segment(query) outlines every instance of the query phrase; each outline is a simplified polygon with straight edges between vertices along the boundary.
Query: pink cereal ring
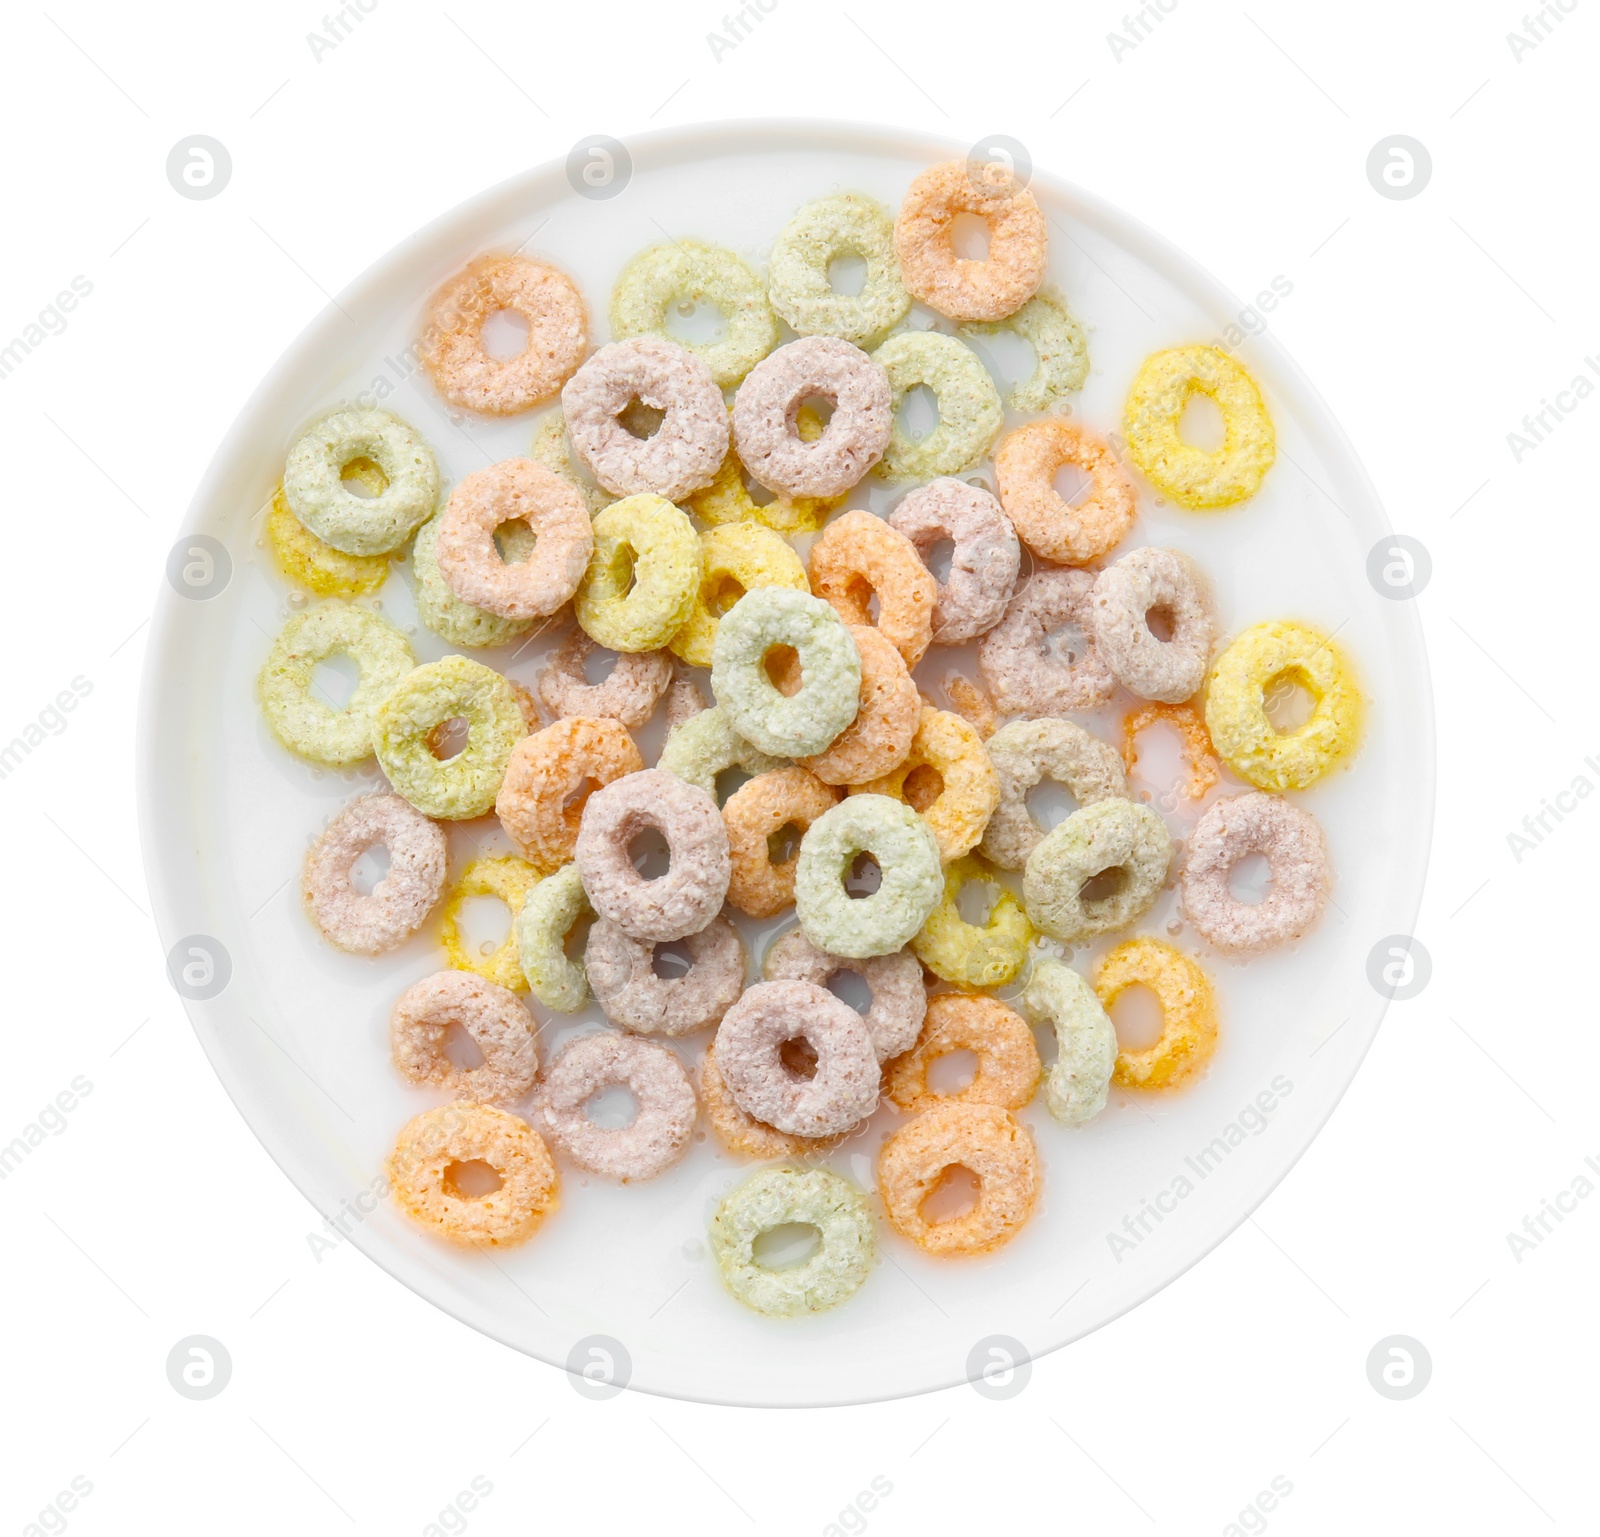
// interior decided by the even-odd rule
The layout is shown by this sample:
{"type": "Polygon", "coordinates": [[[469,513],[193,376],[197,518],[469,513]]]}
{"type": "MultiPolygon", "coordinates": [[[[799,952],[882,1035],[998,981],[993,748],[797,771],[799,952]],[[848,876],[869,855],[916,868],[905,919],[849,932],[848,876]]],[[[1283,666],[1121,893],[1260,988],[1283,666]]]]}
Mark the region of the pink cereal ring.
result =
{"type": "Polygon", "coordinates": [[[419,928],[443,893],[448,863],[446,838],[440,827],[396,794],[373,794],[354,801],[333,820],[307,853],[301,886],[308,911],[324,937],[340,949],[359,954],[377,955],[395,948],[419,928]],[[389,851],[389,871],[368,894],[360,893],[351,880],[352,867],[364,852],[381,844],[389,851]]]}
{"type": "Polygon", "coordinates": [[[1062,716],[1075,711],[1093,710],[1111,699],[1116,683],[1091,635],[1090,620],[1095,577],[1089,572],[1056,568],[1037,571],[1012,600],[1002,621],[981,638],[978,650],[979,670],[998,711],[1036,716],[1062,716]],[[1076,639],[1062,633],[1076,630],[1076,639]]]}
{"type": "Polygon", "coordinates": [[[792,1136],[823,1137],[847,1130],[869,1116],[877,1105],[881,1070],[866,1025],[856,1011],[825,989],[809,982],[785,980],[759,983],[749,988],[724,1016],[715,1039],[716,1060],[725,1083],[741,1109],[754,1118],[792,1136]],[[803,1040],[815,1054],[815,1073],[808,1078],[790,1070],[780,1053],[786,1042],[803,1040]]]}
{"type": "Polygon", "coordinates": [[[831,498],[849,490],[880,460],[892,427],[892,392],[885,370],[861,349],[838,338],[813,335],[783,345],[754,367],[740,386],[733,407],[732,424],[739,457],[753,478],[777,494],[793,497],[831,498]],[[810,396],[832,401],[833,411],[821,436],[814,441],[803,441],[796,426],[799,409],[810,396]]]}
{"type": "Polygon", "coordinates": [[[677,1057],[663,1045],[609,1031],[580,1037],[563,1048],[547,1069],[531,1120],[578,1167],[620,1182],[651,1179],[681,1159],[689,1145],[698,1111],[693,1086],[677,1057]],[[595,1094],[614,1085],[628,1089],[638,1108],[632,1123],[624,1127],[604,1127],[591,1118],[584,1107],[595,1094]]]}
{"type": "Polygon", "coordinates": [[[391,1053],[395,1065],[411,1083],[441,1085],[458,1098],[509,1105],[523,1098],[533,1086],[538,1062],[534,1020],[526,1007],[511,991],[469,971],[446,970],[425,978],[409,987],[396,1002],[391,1017],[391,1053]],[[466,1031],[482,1053],[482,1065],[469,1069],[458,1068],[445,1053],[446,1033],[454,1025],[466,1031]]]}
{"type": "Polygon", "coordinates": [[[455,597],[475,607],[509,619],[534,619],[552,614],[572,597],[583,577],[594,548],[591,520],[579,491],[544,466],[530,459],[510,459],[469,474],[456,487],[438,524],[435,552],[440,571],[455,597]],[[501,523],[522,521],[535,534],[536,544],[526,560],[507,565],[495,543],[494,534],[501,523]]]}
{"type": "Polygon", "coordinates": [[[1183,552],[1159,547],[1145,547],[1129,552],[1099,574],[1094,585],[1089,619],[1097,648],[1117,682],[1137,697],[1175,705],[1190,699],[1201,687],[1210,663],[1216,628],[1206,584],[1196,564],[1183,552]],[[1164,615],[1170,632],[1164,640],[1151,629],[1150,618],[1154,613],[1164,615]]]}
{"type": "Polygon", "coordinates": [[[729,419],[723,396],[706,364],[687,349],[659,337],[641,336],[605,345],[590,357],[563,389],[562,400],[568,434],[578,454],[603,487],[618,497],[652,492],[674,502],[712,482],[729,448],[729,419]],[[621,416],[635,400],[665,413],[657,431],[646,439],[631,435],[621,416]]]}
{"type": "Polygon", "coordinates": [[[1017,428],[1001,440],[993,456],[1000,501],[1022,542],[1041,558],[1060,565],[1080,566],[1105,555],[1125,537],[1135,515],[1135,488],[1108,445],[1082,427],[1061,417],[1044,417],[1017,428]],[[1069,463],[1084,471],[1091,479],[1089,494],[1074,506],[1053,487],[1054,476],[1069,463]]]}
{"type": "Polygon", "coordinates": [[[862,1017],[879,1061],[884,1061],[912,1048],[923,1025],[928,1002],[921,963],[909,949],[864,959],[850,959],[832,955],[814,946],[797,927],[781,936],[767,952],[762,971],[768,981],[786,980],[803,981],[825,988],[841,971],[857,975],[870,991],[870,1004],[862,1017]]]}
{"type": "Polygon", "coordinates": [[[705,928],[680,942],[687,953],[688,969],[677,976],[657,974],[657,944],[632,938],[606,919],[597,919],[589,931],[584,962],[590,987],[610,1022],[632,1033],[680,1036],[717,1024],[745,987],[746,955],[738,929],[726,917],[718,916],[705,928]]]}
{"type": "Polygon", "coordinates": [[[905,496],[888,519],[890,526],[908,538],[924,562],[937,542],[947,539],[953,543],[948,580],[938,586],[932,620],[934,644],[954,645],[977,638],[999,622],[1012,595],[1020,567],[1020,550],[1015,530],[996,499],[987,490],[947,476],[933,481],[905,496]]]}
{"type": "Polygon", "coordinates": [[[1179,885],[1182,911],[1201,936],[1222,951],[1236,952],[1260,950],[1301,937],[1316,921],[1328,899],[1331,881],[1327,851],[1319,824],[1307,811],[1272,794],[1250,792],[1214,803],[1198,820],[1189,838],[1187,860],[1179,885]],[[1229,889],[1230,870],[1249,854],[1262,854],[1269,865],[1270,883],[1264,899],[1254,904],[1238,900],[1229,889]]]}
{"type": "Polygon", "coordinates": [[[633,730],[645,724],[673,679],[673,657],[665,650],[630,653],[611,653],[616,659],[608,676],[598,684],[589,683],[585,673],[585,662],[598,646],[582,629],[574,628],[550,656],[537,682],[538,695],[545,708],[557,719],[574,717],[613,718],[633,730]]]}

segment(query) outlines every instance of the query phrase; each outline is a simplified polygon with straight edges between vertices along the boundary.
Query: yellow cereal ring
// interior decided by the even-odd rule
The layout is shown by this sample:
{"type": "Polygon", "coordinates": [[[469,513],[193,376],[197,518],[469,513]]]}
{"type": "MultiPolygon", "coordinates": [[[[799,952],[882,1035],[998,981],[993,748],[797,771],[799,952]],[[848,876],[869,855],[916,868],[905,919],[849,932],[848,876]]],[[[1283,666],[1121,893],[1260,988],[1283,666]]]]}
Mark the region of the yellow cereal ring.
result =
{"type": "Polygon", "coordinates": [[[1130,457],[1155,488],[1186,509],[1199,510],[1230,506],[1254,495],[1276,455],[1274,426],[1255,382],[1246,369],[1227,354],[1210,346],[1192,345],[1159,352],[1146,359],[1135,378],[1124,408],[1124,428],[1130,457]],[[1194,447],[1181,438],[1178,425],[1189,400],[1196,392],[1210,396],[1222,413],[1225,436],[1222,448],[1209,452],[1194,447]]]}
{"type": "Polygon", "coordinates": [[[955,860],[945,867],[945,889],[943,898],[911,942],[911,948],[926,967],[945,980],[964,987],[982,988],[1002,986],[1012,980],[1022,968],[1034,930],[1016,896],[1001,885],[994,869],[978,857],[968,855],[955,860]],[[975,881],[994,885],[999,892],[984,924],[973,924],[962,918],[958,903],[962,887],[975,881]]]}
{"type": "Polygon", "coordinates": [[[1042,1073],[1041,1059],[1030,1026],[1021,1016],[994,998],[960,993],[940,994],[929,1001],[923,1026],[913,1050],[891,1060],[884,1068],[883,1092],[898,1108],[914,1114],[940,1103],[989,1104],[1012,1112],[1031,1102],[1042,1073]],[[943,1094],[929,1088],[926,1075],[933,1061],[964,1049],[973,1053],[978,1062],[971,1082],[958,1091],[943,1094]]]}
{"type": "Polygon", "coordinates": [[[1144,984],[1158,999],[1163,1019],[1162,1034],[1154,1044],[1139,1051],[1119,1050],[1112,1079],[1123,1087],[1154,1090],[1178,1087],[1205,1065],[1215,1050],[1218,1030],[1215,999],[1209,978],[1197,963],[1168,943],[1143,936],[1120,943],[1102,958],[1092,984],[1107,1014],[1126,987],[1144,984]]]}
{"type": "Polygon", "coordinates": [[[851,786],[851,794],[880,794],[904,801],[919,812],[938,842],[942,861],[947,864],[975,848],[1000,800],[1000,783],[978,731],[960,716],[923,706],[909,754],[900,766],[891,773],[868,784],[851,786]]]}
{"type": "MultiPolygon", "coordinates": [[[[821,498],[774,496],[769,502],[757,504],[746,482],[744,468],[732,446],[710,485],[688,495],[687,508],[711,528],[739,522],[755,522],[786,536],[816,532],[827,514],[845,498],[821,498]]],[[[802,405],[796,417],[796,432],[804,443],[819,439],[826,425],[814,408],[802,405]]]]}
{"type": "Polygon", "coordinates": [[[715,635],[721,617],[752,587],[779,586],[810,592],[804,564],[784,539],[759,523],[744,521],[711,528],[699,534],[702,574],[688,620],[669,643],[669,649],[691,666],[710,668],[715,635]]]}
{"type": "MultiPolygon", "coordinates": [[[[280,569],[289,580],[320,596],[355,598],[376,590],[386,580],[390,567],[390,556],[360,556],[345,554],[322,541],[294,516],[280,484],[273,496],[267,524],[268,539],[280,569]]],[[[377,494],[387,482],[378,466],[363,457],[344,467],[344,478],[356,480],[377,494]]]]}
{"type": "Polygon", "coordinates": [[[583,630],[602,646],[621,652],[642,652],[664,648],[688,619],[699,588],[701,569],[700,543],[686,514],[665,498],[647,492],[617,500],[594,519],[594,552],[587,571],[573,599],[574,614],[583,630]]]}
{"type": "Polygon", "coordinates": [[[527,990],[527,980],[521,968],[514,922],[530,890],[539,878],[533,866],[514,855],[494,858],[481,858],[469,864],[452,888],[443,911],[440,939],[453,969],[471,972],[513,992],[527,990]],[[504,940],[487,956],[473,954],[469,950],[459,922],[461,911],[468,899],[486,896],[498,897],[510,911],[512,921],[504,940]]]}
{"type": "Polygon", "coordinates": [[[1357,744],[1364,704],[1344,658],[1327,636],[1307,626],[1283,620],[1260,623],[1241,633],[1214,663],[1206,692],[1205,722],[1218,755],[1239,775],[1262,790],[1277,792],[1304,788],[1317,780],[1357,744]],[[1266,713],[1266,695],[1276,683],[1300,684],[1316,701],[1311,716],[1297,728],[1280,733],[1266,713]]]}

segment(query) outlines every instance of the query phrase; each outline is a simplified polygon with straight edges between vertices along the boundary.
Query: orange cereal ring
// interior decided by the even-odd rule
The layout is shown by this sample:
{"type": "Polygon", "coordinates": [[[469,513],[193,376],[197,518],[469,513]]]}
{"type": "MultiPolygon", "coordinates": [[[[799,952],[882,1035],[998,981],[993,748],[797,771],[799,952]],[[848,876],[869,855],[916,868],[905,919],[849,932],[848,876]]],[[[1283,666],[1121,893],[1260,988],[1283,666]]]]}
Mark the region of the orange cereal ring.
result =
{"type": "Polygon", "coordinates": [[[976,684],[959,672],[952,672],[944,679],[943,688],[953,710],[972,725],[985,741],[999,728],[1000,718],[987,694],[976,684]]]}
{"type": "Polygon", "coordinates": [[[421,1113],[402,1128],[386,1165],[396,1202],[409,1218],[438,1236],[464,1246],[512,1247],[526,1240],[558,1203],[559,1179],[544,1140],[522,1118],[486,1104],[460,1101],[421,1113]],[[466,1195],[455,1183],[458,1165],[474,1162],[487,1163],[500,1178],[499,1188],[479,1196],[466,1195]]]}
{"type": "Polygon", "coordinates": [[[1040,1174],[1038,1155],[1031,1132],[1008,1111],[992,1105],[940,1100],[884,1140],[877,1164],[878,1185],[889,1222],[897,1232],[933,1256],[981,1255],[1010,1241],[1031,1217],[1037,1200],[1040,1174]],[[966,1168],[978,1179],[977,1203],[963,1215],[932,1223],[923,1216],[921,1206],[950,1168],[966,1168]]]}
{"type": "Polygon", "coordinates": [[[577,716],[564,719],[518,742],[512,753],[494,806],[501,823],[520,853],[542,873],[552,873],[572,859],[582,814],[589,792],[645,767],[638,748],[621,722],[610,718],[577,716]]]}
{"type": "Polygon", "coordinates": [[[430,301],[418,349],[420,360],[439,391],[451,404],[495,416],[522,412],[557,392],[579,364],[588,346],[587,311],[581,295],[571,279],[556,269],[523,256],[481,257],[449,280],[430,301]],[[525,349],[510,359],[494,359],[484,347],[482,333],[486,320],[501,311],[513,311],[527,321],[529,332],[525,349]]]}
{"type": "Polygon", "coordinates": [[[895,245],[904,284],[911,294],[941,313],[957,320],[998,321],[1014,313],[1036,293],[1045,273],[1047,234],[1045,218],[1034,197],[1001,165],[956,160],[929,168],[912,181],[895,222],[895,245]],[[988,225],[989,245],[985,260],[966,260],[955,255],[951,241],[953,220],[962,213],[976,214],[988,225]]]}
{"type": "Polygon", "coordinates": [[[847,511],[829,523],[810,551],[809,567],[812,592],[830,603],[849,626],[873,624],[868,603],[876,593],[881,608],[876,626],[899,651],[908,668],[914,668],[931,642],[933,609],[937,595],[937,581],[923,564],[913,543],[884,520],[863,508],[847,511]]]}
{"type": "Polygon", "coordinates": [[[1000,801],[1000,781],[977,730],[960,716],[923,705],[909,753],[901,765],[891,773],[869,783],[851,786],[851,794],[880,794],[907,802],[920,813],[937,841],[944,864],[969,852],[977,844],[1000,801]]]}
{"type": "Polygon", "coordinates": [[[1122,723],[1122,756],[1126,772],[1132,774],[1138,758],[1137,737],[1148,727],[1161,723],[1169,724],[1179,732],[1188,773],[1180,792],[1189,800],[1199,800],[1218,782],[1220,769],[1204,719],[1191,703],[1173,704],[1145,702],[1125,716],[1122,723]]]}
{"type": "Polygon", "coordinates": [[[842,785],[869,781],[890,773],[904,761],[916,732],[921,708],[918,691],[900,654],[881,632],[869,625],[848,625],[860,655],[861,677],[858,710],[853,723],[821,754],[797,760],[826,785],[842,785]]]}
{"type": "Polygon", "coordinates": [[[759,1161],[821,1156],[838,1146],[848,1133],[819,1138],[803,1137],[783,1132],[751,1116],[738,1105],[716,1065],[713,1046],[708,1046],[701,1065],[700,1084],[700,1101],[714,1135],[725,1149],[737,1156],[759,1161]]]}
{"type": "Polygon", "coordinates": [[[1020,539],[1039,557],[1060,565],[1081,566],[1106,554],[1126,536],[1135,514],[1135,489],[1109,446],[1087,430],[1063,418],[1051,416],[1032,421],[1006,435],[997,446],[993,458],[1000,500],[1020,539]],[[1057,492],[1052,481],[1059,470],[1070,462],[1091,477],[1091,493],[1074,506],[1057,492]]]}
{"type": "Polygon", "coordinates": [[[913,1050],[885,1064],[883,1093],[901,1109],[915,1114],[936,1104],[962,1103],[994,1105],[1005,1110],[1019,1110],[1032,1100],[1042,1072],[1041,1059],[1030,1027],[1017,1013],[991,997],[959,993],[940,994],[930,999],[923,1027],[913,1050]],[[978,1061],[974,1077],[963,1089],[942,1094],[927,1087],[927,1068],[939,1058],[961,1050],[971,1051],[978,1061]]]}
{"type": "Polygon", "coordinates": [[[1138,1051],[1119,1050],[1112,1079],[1127,1088],[1162,1089],[1178,1087],[1208,1062],[1216,1047],[1218,1027],[1214,994],[1209,978],[1198,964],[1171,945],[1144,935],[1119,944],[1102,958],[1092,984],[1107,1014],[1121,992],[1138,983],[1148,987],[1160,1004],[1163,1021],[1162,1034],[1153,1045],[1138,1051]]]}
{"type": "Polygon", "coordinates": [[[751,778],[729,797],[721,810],[728,834],[731,869],[726,901],[755,919],[774,916],[792,904],[798,836],[794,839],[795,849],[781,861],[774,862],[771,840],[788,826],[801,836],[814,820],[834,805],[839,793],[802,767],[789,766],[751,778]]]}

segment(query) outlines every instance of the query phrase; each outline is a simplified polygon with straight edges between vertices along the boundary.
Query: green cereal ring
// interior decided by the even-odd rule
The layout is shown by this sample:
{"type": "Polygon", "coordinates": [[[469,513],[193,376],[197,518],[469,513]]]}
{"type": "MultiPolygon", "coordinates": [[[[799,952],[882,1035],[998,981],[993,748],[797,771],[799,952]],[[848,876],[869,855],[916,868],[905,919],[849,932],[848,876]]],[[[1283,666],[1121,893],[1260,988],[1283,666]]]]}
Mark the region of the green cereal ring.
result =
{"type": "Polygon", "coordinates": [[[945,887],[937,840],[922,818],[908,806],[884,795],[853,795],[815,820],[803,836],[797,859],[794,898],[801,929],[816,948],[850,960],[893,953],[914,937],[941,900],[945,887]],[[859,855],[868,853],[880,868],[880,887],[862,898],[852,896],[844,885],[859,855]]]}
{"type": "Polygon", "coordinates": [[[493,669],[460,656],[449,656],[414,669],[397,683],[377,711],[373,723],[373,743],[380,764],[394,790],[424,814],[438,819],[461,820],[483,815],[492,808],[514,746],[528,733],[512,683],[493,669]],[[458,717],[468,721],[467,743],[453,758],[436,759],[427,740],[435,727],[458,717]]]}
{"type": "Polygon", "coordinates": [[[831,604],[787,587],[762,587],[747,592],[721,620],[714,640],[711,679],[713,693],[735,730],[760,750],[781,757],[804,757],[823,752],[854,720],[859,702],[861,663],[855,641],[831,604]],[[775,685],[764,666],[769,653],[784,646],[797,653],[801,678],[798,691],[786,697],[775,685]]]}
{"type": "Polygon", "coordinates": [[[1032,1024],[1047,1023],[1054,1029],[1059,1054],[1046,1073],[1044,1086],[1047,1108],[1054,1119],[1067,1126],[1087,1123],[1103,1110],[1119,1048],[1113,1025],[1094,990],[1082,976],[1053,956],[1041,955],[1036,961],[1021,1000],[1022,1010],[1032,1024]]]}
{"type": "Polygon", "coordinates": [[[1172,859],[1172,843],[1160,816],[1146,805],[1111,796],[1082,807],[1049,832],[1028,856],[1024,871],[1024,901],[1028,918],[1040,931],[1067,944],[1125,927],[1149,909],[1161,891],[1172,859]],[[1095,876],[1119,871],[1109,895],[1085,898],[1082,890],[1095,876]]]}
{"type": "Polygon", "coordinates": [[[574,614],[581,628],[601,646],[620,652],[644,652],[663,648],[688,620],[700,587],[701,557],[699,540],[687,515],[667,499],[647,492],[615,501],[594,519],[594,551],[587,571],[573,599],[574,614]]]}
{"type": "Polygon", "coordinates": [[[824,1311],[849,1299],[867,1279],[875,1262],[874,1226],[866,1194],[850,1181],[826,1169],[779,1167],[757,1171],[723,1198],[712,1217],[710,1228],[711,1251],[728,1289],[741,1302],[766,1316],[791,1316],[824,1311]],[[805,1263],[784,1269],[771,1269],[754,1258],[754,1244],[762,1234],[791,1223],[813,1226],[820,1235],[819,1248],[805,1263]]]}
{"type": "MultiPolygon", "coordinates": [[[[506,644],[530,632],[538,621],[508,619],[470,605],[455,595],[439,569],[435,548],[442,511],[429,519],[417,533],[413,547],[414,590],[418,616],[423,625],[452,645],[470,648],[483,648],[506,644]]],[[[534,535],[525,522],[515,521],[505,525],[506,532],[500,536],[508,563],[524,559],[533,551],[534,535]]]]}
{"type": "Polygon", "coordinates": [[[633,257],[621,272],[611,298],[610,327],[616,341],[649,334],[674,341],[699,357],[722,389],[734,386],[778,343],[777,325],[760,280],[734,252],[699,241],[683,240],[650,247],[633,257]],[[722,314],[728,335],[720,341],[688,344],[671,335],[666,323],[669,306],[685,302],[712,304],[722,314]]]}
{"type": "Polygon", "coordinates": [[[975,353],[956,338],[934,331],[906,331],[893,336],[870,355],[888,374],[896,416],[888,446],[877,468],[887,479],[924,481],[963,473],[984,458],[1003,422],[1003,408],[994,382],[975,353]],[[938,423],[920,442],[909,439],[897,417],[905,395],[921,384],[927,386],[938,399],[938,423]]]}
{"type": "Polygon", "coordinates": [[[565,948],[566,937],[584,915],[593,916],[575,863],[570,863],[535,885],[529,892],[512,924],[521,966],[534,998],[556,1012],[571,1013],[583,1008],[590,995],[584,966],[568,957],[565,948]]]}
{"type": "Polygon", "coordinates": [[[725,771],[736,767],[753,778],[785,766],[784,760],[759,751],[734,730],[725,711],[720,706],[701,710],[672,728],[656,765],[717,798],[716,778],[725,771]]]}
{"type": "Polygon", "coordinates": [[[576,454],[566,430],[564,413],[558,409],[542,417],[532,441],[529,456],[575,487],[580,492],[592,517],[616,499],[595,481],[576,454]]]}
{"type": "Polygon", "coordinates": [[[373,557],[396,549],[436,510],[439,493],[439,472],[433,453],[418,431],[387,410],[341,410],[324,418],[304,434],[289,451],[283,477],[284,495],[294,516],[325,543],[347,554],[373,557]],[[344,483],[344,474],[359,460],[375,464],[385,484],[378,494],[365,497],[354,494],[344,483]]]}
{"type": "Polygon", "coordinates": [[[926,967],[945,980],[964,987],[981,988],[1004,986],[1020,972],[1034,931],[1015,895],[1001,886],[993,869],[982,860],[969,854],[946,865],[943,897],[911,942],[911,948],[926,967]],[[975,925],[963,919],[957,903],[963,886],[980,881],[1000,888],[985,923],[975,925]]]}
{"type": "Polygon", "coordinates": [[[341,601],[290,617],[279,633],[257,678],[257,694],[271,729],[283,745],[304,758],[330,766],[345,766],[366,760],[372,753],[375,710],[392,688],[415,667],[415,657],[408,642],[392,625],[371,610],[341,601]],[[340,709],[311,696],[315,666],[333,655],[348,655],[359,667],[359,682],[346,704],[340,709]]]}
{"type": "Polygon", "coordinates": [[[878,203],[859,193],[840,193],[807,203],[778,235],[768,257],[768,295],[774,308],[799,336],[826,335],[863,345],[887,333],[909,310],[911,298],[901,281],[892,218],[878,203]],[[867,264],[865,283],[858,295],[835,293],[829,279],[829,264],[841,255],[855,255],[867,264]]]}
{"type": "Polygon", "coordinates": [[[809,584],[803,563],[790,545],[774,531],[752,522],[738,522],[716,526],[701,533],[702,575],[689,618],[669,644],[669,649],[691,666],[707,667],[711,664],[714,640],[721,618],[746,591],[765,586],[781,586],[809,592],[809,584]]]}
{"type": "Polygon", "coordinates": [[[1011,387],[1004,404],[1015,411],[1044,412],[1053,409],[1070,394],[1082,389],[1090,368],[1085,330],[1059,297],[1052,294],[1039,294],[1002,322],[961,325],[958,334],[969,343],[1007,330],[1016,333],[1032,346],[1037,360],[1033,374],[1011,387]]]}

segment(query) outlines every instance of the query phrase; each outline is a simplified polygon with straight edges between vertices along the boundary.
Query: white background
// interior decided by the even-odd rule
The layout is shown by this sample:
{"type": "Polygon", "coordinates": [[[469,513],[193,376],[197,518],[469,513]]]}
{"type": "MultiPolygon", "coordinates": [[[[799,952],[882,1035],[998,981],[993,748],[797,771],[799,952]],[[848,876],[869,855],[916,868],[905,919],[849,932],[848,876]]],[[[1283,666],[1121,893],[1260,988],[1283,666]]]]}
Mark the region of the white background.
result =
{"type": "Polygon", "coordinates": [[[1579,0],[1552,37],[1513,53],[1514,5],[1176,5],[1134,45],[1123,9],[779,0],[736,46],[712,53],[724,16],[694,3],[543,8],[461,0],[446,11],[382,0],[335,46],[313,54],[314,8],[58,4],[7,21],[2,346],[81,274],[93,292],[0,382],[8,550],[0,741],[19,733],[79,677],[93,690],[0,785],[11,944],[0,1144],[81,1075],[93,1088],[1,1186],[6,1531],[24,1531],[75,1477],[92,1490],[43,1531],[423,1532],[476,1476],[493,1492],[441,1528],[485,1533],[634,1522],[669,1531],[823,1533],[874,1479],[892,1490],[842,1529],[892,1533],[1029,1522],[1099,1532],[1272,1532],[1590,1530],[1599,1199],[1586,1198],[1519,1256],[1506,1236],[1600,1160],[1590,892],[1600,807],[1587,799],[1516,858],[1507,837],[1580,775],[1600,787],[1600,730],[1593,713],[1594,402],[1585,400],[1518,464],[1507,436],[1600,354],[1588,171],[1600,155],[1591,91],[1597,12],[1579,0]],[[1439,709],[1439,822],[1419,936],[1434,958],[1430,986],[1393,1009],[1351,1092],[1308,1155],[1250,1222],[1185,1278],[1099,1335],[1035,1364],[1025,1390],[997,1404],[966,1388],[905,1402],[826,1412],[736,1412],[625,1395],[601,1403],[426,1306],[349,1248],[314,1257],[315,1215],[255,1143],[212,1076],[166,981],[143,886],[130,772],[144,623],[191,490],[251,387],[328,297],[424,220],[586,135],[772,112],[880,120],[972,141],[1005,132],[1043,164],[1154,225],[1247,298],[1281,273],[1294,284],[1271,324],[1351,433],[1401,530],[1424,541],[1434,565],[1422,605],[1439,709]],[[180,199],[163,170],[172,144],[200,132],[228,146],[234,176],[214,201],[180,199]],[[221,1396],[193,1403],[167,1385],[168,1350],[193,1333],[223,1341],[234,1372],[221,1396]],[[1427,145],[1433,178],[1413,200],[1380,198],[1364,171],[1373,145],[1399,132],[1427,145]],[[1426,1390],[1396,1403],[1368,1385],[1368,1351],[1394,1333],[1420,1340],[1433,1360],[1426,1390]],[[1292,1493],[1240,1519],[1274,1477],[1292,1493]]]}

